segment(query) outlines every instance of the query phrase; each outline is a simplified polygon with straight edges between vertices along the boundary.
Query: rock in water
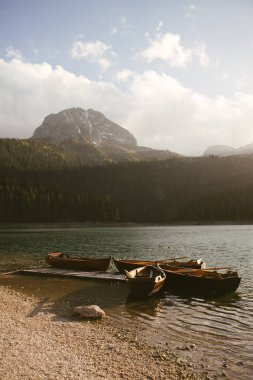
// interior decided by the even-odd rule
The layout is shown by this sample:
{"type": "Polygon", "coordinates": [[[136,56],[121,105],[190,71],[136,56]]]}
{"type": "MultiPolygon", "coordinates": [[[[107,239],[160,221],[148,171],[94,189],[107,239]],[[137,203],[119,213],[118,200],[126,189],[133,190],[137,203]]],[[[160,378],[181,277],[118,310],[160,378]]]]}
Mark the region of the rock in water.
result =
{"type": "Polygon", "coordinates": [[[105,316],[105,313],[99,306],[95,305],[90,305],[88,306],[78,306],[73,308],[73,312],[76,314],[78,314],[83,317],[86,318],[93,319],[97,319],[101,318],[105,316]]]}

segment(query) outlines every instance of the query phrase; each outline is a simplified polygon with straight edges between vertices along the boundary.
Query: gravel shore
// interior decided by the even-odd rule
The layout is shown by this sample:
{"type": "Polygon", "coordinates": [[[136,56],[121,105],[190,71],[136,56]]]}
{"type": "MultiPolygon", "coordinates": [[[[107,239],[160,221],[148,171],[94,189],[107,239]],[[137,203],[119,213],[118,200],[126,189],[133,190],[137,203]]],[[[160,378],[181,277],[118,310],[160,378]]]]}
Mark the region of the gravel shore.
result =
{"type": "Polygon", "coordinates": [[[164,350],[151,346],[146,343],[139,341],[138,332],[126,326],[120,326],[119,323],[107,317],[95,322],[86,321],[74,316],[70,306],[55,311],[50,304],[44,304],[42,300],[26,296],[4,286],[0,286],[1,303],[0,308],[0,334],[1,338],[0,353],[0,376],[1,380],[24,379],[38,380],[43,379],[51,380],[66,379],[136,379],[198,379],[170,350],[164,350]]]}

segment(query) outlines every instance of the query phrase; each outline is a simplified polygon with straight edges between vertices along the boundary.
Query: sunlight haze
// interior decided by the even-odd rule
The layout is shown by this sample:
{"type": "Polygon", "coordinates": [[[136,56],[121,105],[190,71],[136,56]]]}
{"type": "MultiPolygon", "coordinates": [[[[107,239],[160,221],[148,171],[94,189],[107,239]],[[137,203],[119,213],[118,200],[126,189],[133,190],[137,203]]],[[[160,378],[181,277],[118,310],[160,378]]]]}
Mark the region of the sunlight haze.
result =
{"type": "Polygon", "coordinates": [[[253,61],[253,2],[248,0],[193,1],[147,0],[134,1],[112,0],[105,1],[31,0],[0,0],[0,137],[29,138],[47,115],[70,107],[91,108],[101,112],[108,118],[132,132],[140,145],[168,150],[187,155],[201,155],[208,146],[222,144],[237,147],[253,142],[253,75],[252,71],[253,61]]]}

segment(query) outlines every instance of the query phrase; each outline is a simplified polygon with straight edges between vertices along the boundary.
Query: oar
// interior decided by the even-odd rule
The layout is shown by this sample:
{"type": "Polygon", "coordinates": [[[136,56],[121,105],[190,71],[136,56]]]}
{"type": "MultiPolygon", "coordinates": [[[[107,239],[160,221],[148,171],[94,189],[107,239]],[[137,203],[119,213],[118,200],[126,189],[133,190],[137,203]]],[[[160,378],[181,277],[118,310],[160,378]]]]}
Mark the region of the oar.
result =
{"type": "Polygon", "coordinates": [[[185,259],[188,257],[178,257],[174,258],[170,258],[159,260],[155,260],[158,262],[165,262],[177,260],[181,259],[185,259]]]}
{"type": "Polygon", "coordinates": [[[212,267],[214,268],[210,267],[212,268],[208,268],[200,269],[205,271],[212,270],[217,270],[228,269],[228,270],[233,268],[229,267],[212,267]]]}
{"type": "MultiPolygon", "coordinates": [[[[224,269],[231,270],[231,268],[229,267],[221,267],[207,268],[203,269],[187,268],[179,267],[175,267],[176,270],[174,271],[179,272],[189,272],[194,273],[194,272],[211,271],[220,270],[224,269]]],[[[168,270],[170,270],[169,268],[168,270]]]]}
{"type": "Polygon", "coordinates": [[[6,272],[0,273],[0,276],[10,275],[15,274],[19,272],[19,270],[15,270],[17,271],[6,272]]]}

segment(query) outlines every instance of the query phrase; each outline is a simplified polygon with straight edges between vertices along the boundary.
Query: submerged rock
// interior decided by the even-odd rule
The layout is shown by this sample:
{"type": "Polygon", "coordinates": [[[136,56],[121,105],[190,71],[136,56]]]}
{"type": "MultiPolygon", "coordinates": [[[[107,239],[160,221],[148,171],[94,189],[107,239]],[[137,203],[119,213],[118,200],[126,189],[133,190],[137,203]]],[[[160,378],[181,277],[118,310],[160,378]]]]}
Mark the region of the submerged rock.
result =
{"type": "Polygon", "coordinates": [[[97,319],[101,318],[105,316],[105,313],[99,306],[95,305],[91,305],[87,306],[78,306],[73,308],[73,312],[76,314],[78,314],[82,317],[92,319],[97,319]]]}

